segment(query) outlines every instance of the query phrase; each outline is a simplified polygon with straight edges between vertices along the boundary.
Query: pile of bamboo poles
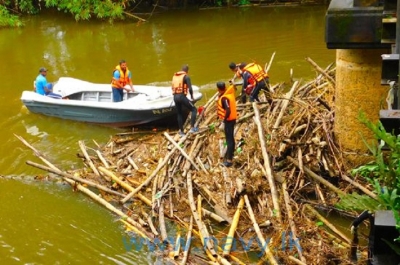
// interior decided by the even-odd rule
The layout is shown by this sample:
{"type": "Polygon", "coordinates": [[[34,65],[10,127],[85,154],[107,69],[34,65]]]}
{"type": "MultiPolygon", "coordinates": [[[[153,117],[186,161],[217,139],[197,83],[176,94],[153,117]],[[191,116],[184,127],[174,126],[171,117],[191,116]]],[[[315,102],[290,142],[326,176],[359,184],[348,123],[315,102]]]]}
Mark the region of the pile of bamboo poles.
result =
{"type": "Polygon", "coordinates": [[[219,131],[216,110],[216,93],[204,106],[204,110],[198,117],[196,123],[200,129],[198,133],[180,137],[167,131],[144,134],[129,132],[116,135],[105,145],[87,149],[84,141],[79,141],[80,155],[84,163],[84,168],[72,172],[59,169],[21,137],[16,136],[37,155],[45,165],[27,161],[29,165],[40,168],[61,177],[77,190],[86,194],[119,216],[130,232],[148,242],[158,241],[166,247],[165,258],[175,263],[186,264],[253,264],[266,261],[270,264],[347,264],[351,241],[346,234],[313,208],[314,204],[329,206],[337,202],[349,190],[358,189],[374,198],[374,194],[362,185],[349,177],[343,164],[340,149],[335,142],[333,131],[334,109],[334,69],[331,65],[323,70],[309,58],[305,59],[316,68],[317,78],[304,84],[300,81],[294,82],[289,90],[283,83],[271,87],[273,93],[261,95],[262,103],[238,104],[239,119],[235,128],[236,148],[233,167],[227,168],[221,164],[225,149],[223,132],[219,131]],[[181,238],[194,238],[186,241],[186,245],[181,244],[181,238]],[[267,103],[267,97],[272,99],[272,103],[267,103]]]}

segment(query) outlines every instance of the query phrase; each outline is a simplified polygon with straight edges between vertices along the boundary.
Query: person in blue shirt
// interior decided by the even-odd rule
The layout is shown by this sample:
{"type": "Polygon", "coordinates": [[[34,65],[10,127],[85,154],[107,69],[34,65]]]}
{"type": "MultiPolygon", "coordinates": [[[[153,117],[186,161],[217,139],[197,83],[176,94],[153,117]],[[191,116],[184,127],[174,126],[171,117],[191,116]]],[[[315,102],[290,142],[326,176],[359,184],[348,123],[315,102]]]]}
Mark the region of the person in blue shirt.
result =
{"type": "Polygon", "coordinates": [[[35,87],[34,85],[35,92],[41,95],[44,95],[55,98],[62,98],[62,96],[58,94],[52,92],[52,83],[48,83],[46,77],[47,73],[47,69],[43,67],[42,66],[39,70],[39,74],[36,79],[35,82],[35,87]]]}

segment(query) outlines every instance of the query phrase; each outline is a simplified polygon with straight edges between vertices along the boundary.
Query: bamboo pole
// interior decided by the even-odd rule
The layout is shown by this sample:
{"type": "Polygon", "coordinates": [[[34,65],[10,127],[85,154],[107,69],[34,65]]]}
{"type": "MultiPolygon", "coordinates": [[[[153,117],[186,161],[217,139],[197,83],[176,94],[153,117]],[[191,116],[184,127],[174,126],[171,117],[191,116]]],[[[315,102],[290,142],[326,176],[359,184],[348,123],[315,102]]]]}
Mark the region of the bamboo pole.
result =
{"type": "Polygon", "coordinates": [[[94,165],[91,159],[86,150],[86,145],[85,147],[84,141],[80,140],[82,141],[77,142],[79,143],[79,146],[86,160],[89,164],[90,167],[97,176],[100,176],[100,174],[97,169],[94,165]]]}
{"type": "Polygon", "coordinates": [[[65,178],[71,179],[87,185],[93,187],[111,194],[116,195],[120,197],[124,197],[125,195],[116,191],[112,190],[97,183],[84,179],[75,176],[61,171],[57,169],[53,169],[49,167],[44,166],[31,161],[26,161],[26,164],[55,174],[60,176],[64,179],[65,178]]]}
{"type": "Polygon", "coordinates": [[[96,153],[98,157],[105,167],[108,168],[110,167],[108,163],[99,150],[96,150],[96,153]]]}
{"type": "Polygon", "coordinates": [[[232,223],[229,230],[228,234],[226,238],[226,241],[224,245],[223,253],[222,255],[226,257],[227,256],[229,256],[233,242],[234,238],[234,234],[237,228],[239,221],[240,215],[244,205],[244,200],[243,196],[242,196],[237,206],[237,209],[234,215],[232,223]]]}
{"type": "Polygon", "coordinates": [[[293,85],[290,91],[285,95],[285,99],[283,101],[282,107],[278,116],[273,127],[273,131],[274,130],[278,129],[284,114],[289,103],[291,98],[292,98],[295,91],[299,82],[297,80],[293,85]]]}
{"type": "Polygon", "coordinates": [[[132,166],[135,170],[139,170],[139,168],[131,157],[132,156],[128,156],[127,159],[128,161],[132,166]]]}
{"type": "Polygon", "coordinates": [[[187,260],[191,243],[192,234],[193,226],[193,216],[190,216],[190,222],[187,235],[186,243],[182,260],[180,264],[183,265],[185,265],[187,260]]]}
{"type": "Polygon", "coordinates": [[[179,230],[177,233],[177,234],[175,242],[174,250],[173,253],[174,259],[178,258],[179,256],[181,245],[181,235],[179,230]]]}
{"type": "MultiPolygon", "coordinates": [[[[107,169],[103,167],[99,167],[98,169],[107,176],[117,183],[123,188],[129,192],[133,191],[134,189],[132,186],[127,183],[123,181],[119,178],[113,173],[107,169]]],[[[136,196],[138,198],[146,204],[146,205],[151,206],[151,200],[146,197],[140,193],[137,193],[136,196]]]]}
{"type": "Polygon", "coordinates": [[[193,195],[193,191],[192,182],[191,172],[190,171],[187,175],[187,183],[188,197],[190,206],[192,213],[193,216],[199,230],[200,236],[201,234],[202,242],[203,246],[206,246],[208,250],[209,250],[213,257],[217,257],[217,253],[215,251],[213,244],[210,240],[206,240],[204,239],[209,239],[208,232],[206,228],[202,222],[198,213],[197,210],[193,195]]]}
{"type": "Polygon", "coordinates": [[[295,226],[293,213],[290,204],[290,199],[289,195],[287,191],[287,184],[285,180],[282,184],[282,190],[284,197],[285,202],[286,210],[288,217],[289,224],[292,234],[294,242],[298,242],[298,243],[294,244],[296,248],[301,261],[303,261],[305,264],[306,262],[306,261],[302,253],[302,249],[301,248],[298,244],[300,244],[297,236],[296,226],[295,226]]]}
{"type": "Polygon", "coordinates": [[[267,174],[266,178],[267,177],[271,192],[274,208],[276,212],[276,216],[280,224],[282,222],[280,206],[276,187],[270,163],[270,158],[269,158],[266,146],[264,134],[262,124],[261,124],[259,111],[256,103],[254,101],[253,106],[255,116],[254,120],[257,125],[260,144],[261,149],[264,161],[264,167],[267,174]]]}
{"type": "Polygon", "coordinates": [[[197,165],[195,163],[185,151],[171,138],[167,132],[164,132],[164,136],[179,150],[182,154],[193,166],[198,172],[199,170],[199,169],[197,165]]]}
{"type": "MultiPolygon", "coordinates": [[[[168,162],[170,158],[177,148],[176,146],[164,157],[164,161],[157,166],[157,167],[149,177],[139,186],[128,194],[126,197],[121,200],[121,203],[124,203],[134,196],[134,195],[144,187],[148,185],[157,174],[168,162]]],[[[184,142],[187,138],[187,136],[183,136],[178,143],[178,146],[184,142]]]]}
{"type": "MultiPolygon", "coordinates": [[[[303,167],[306,174],[330,189],[340,195],[345,195],[346,193],[335,186],[326,180],[316,174],[306,167],[305,166],[303,167]]],[[[296,166],[299,167],[298,161],[289,156],[287,156],[287,159],[296,166]]]]}
{"type": "Polygon", "coordinates": [[[349,244],[351,244],[351,240],[341,232],[330,222],[324,217],[320,214],[313,208],[308,204],[305,205],[306,208],[329,228],[338,235],[345,241],[349,244]]]}
{"type": "Polygon", "coordinates": [[[104,199],[98,196],[98,195],[86,188],[72,180],[68,179],[65,180],[72,186],[76,187],[76,189],[82,192],[96,201],[101,204],[114,213],[118,215],[127,222],[135,227],[141,232],[140,235],[141,236],[145,238],[152,238],[152,237],[140,224],[135,221],[130,217],[120,210],[115,207],[104,199]]]}
{"type": "Polygon", "coordinates": [[[305,59],[319,72],[326,77],[333,86],[337,85],[336,84],[336,83],[334,79],[326,73],[326,71],[319,67],[311,58],[307,57],[305,59]]]}
{"type": "Polygon", "coordinates": [[[260,242],[263,247],[264,254],[270,263],[272,265],[278,265],[278,263],[273,255],[270,250],[262,234],[258,224],[255,218],[250,202],[248,198],[247,194],[245,194],[244,197],[249,216],[251,220],[255,231],[260,242]]]}
{"type": "Polygon", "coordinates": [[[161,238],[163,243],[167,243],[168,242],[167,239],[168,235],[167,234],[165,222],[164,213],[164,200],[162,197],[160,200],[160,204],[158,213],[159,221],[159,225],[161,236],[161,238]]]}
{"type": "Polygon", "coordinates": [[[292,256],[288,256],[289,260],[293,261],[294,262],[299,265],[308,265],[306,263],[299,260],[292,256]]]}

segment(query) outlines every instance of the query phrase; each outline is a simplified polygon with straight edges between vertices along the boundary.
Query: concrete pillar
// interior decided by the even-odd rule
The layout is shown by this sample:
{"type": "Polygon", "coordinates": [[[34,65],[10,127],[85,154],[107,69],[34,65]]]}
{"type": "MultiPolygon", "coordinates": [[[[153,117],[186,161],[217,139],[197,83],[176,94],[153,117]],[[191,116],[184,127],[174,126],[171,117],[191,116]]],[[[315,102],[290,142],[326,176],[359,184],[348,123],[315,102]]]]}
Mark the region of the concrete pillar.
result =
{"type": "Polygon", "coordinates": [[[385,100],[388,90],[388,86],[380,86],[382,62],[381,55],[390,52],[386,50],[376,49],[363,50],[365,49],[339,49],[336,53],[336,81],[335,104],[335,117],[334,132],[339,144],[344,152],[343,154],[346,162],[349,162],[348,166],[353,167],[364,163],[370,159],[368,149],[362,139],[364,138],[368,143],[372,143],[376,142],[373,133],[361,123],[358,120],[359,111],[365,112],[368,119],[375,123],[379,120],[379,114],[382,104],[386,104],[385,100]]]}

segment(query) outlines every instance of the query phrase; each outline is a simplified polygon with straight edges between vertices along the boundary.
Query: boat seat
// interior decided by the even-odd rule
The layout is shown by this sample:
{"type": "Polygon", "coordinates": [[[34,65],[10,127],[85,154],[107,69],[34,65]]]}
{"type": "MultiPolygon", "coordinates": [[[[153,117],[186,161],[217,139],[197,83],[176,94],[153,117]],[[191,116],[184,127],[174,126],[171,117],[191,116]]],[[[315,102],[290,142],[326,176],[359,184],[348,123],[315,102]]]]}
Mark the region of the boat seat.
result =
{"type": "Polygon", "coordinates": [[[99,98],[98,92],[83,92],[82,95],[82,100],[85,101],[93,101],[98,102],[99,100],[98,96],[99,98]]]}

